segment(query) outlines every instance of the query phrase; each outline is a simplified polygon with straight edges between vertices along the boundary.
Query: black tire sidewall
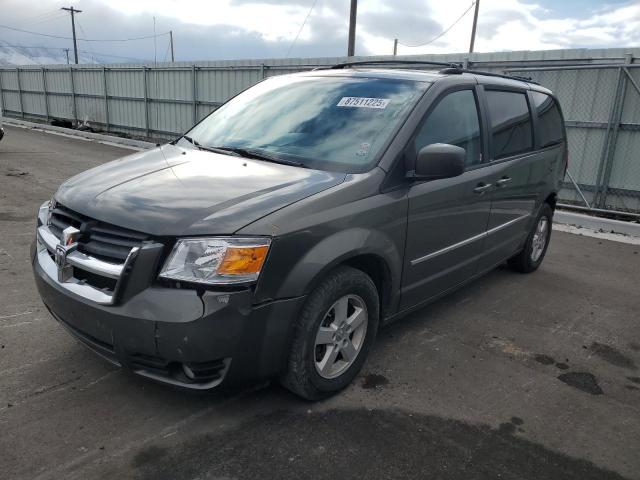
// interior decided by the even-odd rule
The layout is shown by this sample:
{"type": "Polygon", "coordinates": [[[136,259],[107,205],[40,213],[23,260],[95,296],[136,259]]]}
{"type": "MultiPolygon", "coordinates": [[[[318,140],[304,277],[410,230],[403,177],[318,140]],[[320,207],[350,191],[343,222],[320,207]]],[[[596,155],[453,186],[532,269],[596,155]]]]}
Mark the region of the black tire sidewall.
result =
{"type": "Polygon", "coordinates": [[[319,397],[341,390],[351,383],[362,367],[376,336],[379,320],[379,300],[377,291],[371,279],[361,271],[346,266],[337,270],[326,279],[311,295],[306,305],[301,320],[307,323],[301,332],[304,336],[302,344],[302,357],[304,364],[305,376],[308,382],[317,392],[319,397]],[[363,345],[355,361],[338,377],[331,379],[323,378],[317,371],[315,365],[315,341],[318,329],[330,307],[340,298],[348,294],[358,295],[364,302],[367,309],[367,329],[363,345]]]}
{"type": "Polygon", "coordinates": [[[529,270],[534,270],[538,268],[544,259],[550,242],[553,222],[553,211],[547,203],[543,203],[533,225],[526,245],[525,252],[527,265],[529,270]],[[534,262],[531,257],[533,241],[540,218],[546,216],[548,221],[548,226],[544,248],[538,260],[534,262]]]}

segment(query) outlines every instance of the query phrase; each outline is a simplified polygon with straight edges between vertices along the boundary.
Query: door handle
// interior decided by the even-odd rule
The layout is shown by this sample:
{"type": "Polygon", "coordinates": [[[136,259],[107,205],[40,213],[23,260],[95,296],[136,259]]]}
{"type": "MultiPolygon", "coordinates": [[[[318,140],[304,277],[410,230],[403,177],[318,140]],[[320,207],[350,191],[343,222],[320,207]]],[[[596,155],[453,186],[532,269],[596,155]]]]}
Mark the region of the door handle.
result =
{"type": "Polygon", "coordinates": [[[493,185],[489,183],[488,184],[483,182],[483,183],[478,184],[473,190],[474,193],[481,194],[490,189],[493,185]]]}
{"type": "Polygon", "coordinates": [[[507,183],[511,182],[512,179],[510,177],[504,176],[496,182],[496,186],[499,187],[505,186],[507,183]]]}

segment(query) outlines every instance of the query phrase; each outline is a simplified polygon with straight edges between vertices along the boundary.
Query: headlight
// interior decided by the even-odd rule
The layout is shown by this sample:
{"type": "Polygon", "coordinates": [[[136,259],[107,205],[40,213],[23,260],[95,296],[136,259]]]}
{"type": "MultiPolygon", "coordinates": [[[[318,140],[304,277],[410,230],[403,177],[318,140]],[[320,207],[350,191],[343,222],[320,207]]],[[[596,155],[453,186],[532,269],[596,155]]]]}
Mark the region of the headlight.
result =
{"type": "Polygon", "coordinates": [[[256,281],[266,258],[271,239],[259,237],[255,238],[213,237],[215,238],[194,238],[178,240],[170,256],[160,272],[160,277],[175,280],[206,284],[214,284],[219,285],[244,283],[256,281]]]}

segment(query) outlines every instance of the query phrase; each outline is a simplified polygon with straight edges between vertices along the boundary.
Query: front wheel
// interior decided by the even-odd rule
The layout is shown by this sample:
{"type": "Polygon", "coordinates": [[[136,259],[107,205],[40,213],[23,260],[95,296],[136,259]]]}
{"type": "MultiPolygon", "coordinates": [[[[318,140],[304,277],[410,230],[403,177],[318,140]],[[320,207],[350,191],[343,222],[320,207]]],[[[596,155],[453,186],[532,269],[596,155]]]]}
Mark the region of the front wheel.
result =
{"type": "Polygon", "coordinates": [[[523,249],[520,253],[510,259],[508,263],[513,269],[522,273],[529,273],[534,271],[539,267],[543,260],[549,244],[551,234],[553,215],[553,211],[548,203],[544,203],[541,208],[523,249]]]}
{"type": "Polygon", "coordinates": [[[378,327],[379,307],[379,299],[377,290],[371,279],[362,271],[349,267],[341,267],[331,272],[309,296],[295,326],[293,339],[285,373],[281,376],[281,383],[289,390],[308,400],[318,400],[336,393],[351,383],[360,370],[374,341],[378,327]]]}

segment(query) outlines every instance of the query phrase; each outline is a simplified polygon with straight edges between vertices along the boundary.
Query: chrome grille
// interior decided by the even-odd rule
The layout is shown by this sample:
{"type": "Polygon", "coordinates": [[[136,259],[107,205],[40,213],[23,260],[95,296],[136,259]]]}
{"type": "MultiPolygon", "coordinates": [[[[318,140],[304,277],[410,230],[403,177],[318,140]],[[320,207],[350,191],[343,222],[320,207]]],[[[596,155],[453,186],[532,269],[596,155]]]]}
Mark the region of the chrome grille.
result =
{"type": "Polygon", "coordinates": [[[50,230],[59,240],[65,228],[72,226],[80,230],[81,234],[78,243],[78,251],[106,261],[121,263],[126,259],[132,248],[140,247],[143,242],[150,239],[148,235],[119,227],[106,223],[94,220],[58,204],[51,212],[49,223],[50,230]]]}
{"type": "Polygon", "coordinates": [[[37,255],[40,266],[50,279],[61,287],[73,293],[101,304],[112,304],[118,295],[118,291],[123,279],[143,245],[149,245],[149,237],[144,234],[97,221],[58,205],[49,211],[46,204],[40,208],[37,235],[37,255]]]}

